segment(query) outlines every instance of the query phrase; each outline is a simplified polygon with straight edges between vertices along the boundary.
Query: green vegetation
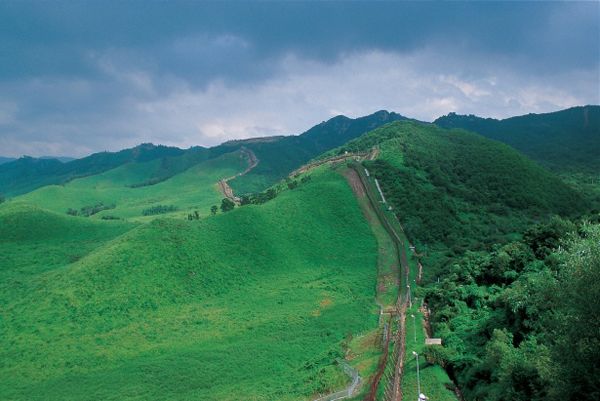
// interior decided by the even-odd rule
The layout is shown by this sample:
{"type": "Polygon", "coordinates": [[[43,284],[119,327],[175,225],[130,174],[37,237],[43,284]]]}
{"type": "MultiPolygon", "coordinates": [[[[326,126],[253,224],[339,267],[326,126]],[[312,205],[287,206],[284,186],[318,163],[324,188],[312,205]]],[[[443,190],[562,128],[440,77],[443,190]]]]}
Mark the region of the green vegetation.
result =
{"type": "Polygon", "coordinates": [[[223,199],[222,199],[220,208],[222,212],[227,212],[233,210],[235,206],[235,203],[229,199],[225,198],[223,199]]]}
{"type": "Polygon", "coordinates": [[[524,240],[497,246],[492,252],[470,252],[455,261],[439,284],[431,286],[426,295],[435,311],[434,328],[445,341],[444,352],[439,356],[457,381],[466,399],[507,400],[596,400],[600,394],[597,378],[600,370],[595,362],[600,358],[598,333],[600,322],[598,318],[600,290],[598,273],[600,269],[600,225],[581,225],[577,231],[576,225],[556,217],[549,222],[536,225],[524,233],[524,240]]]}
{"type": "Polygon", "coordinates": [[[420,250],[429,253],[427,275],[436,274],[447,259],[468,249],[477,250],[511,238],[530,223],[551,214],[574,215],[590,207],[581,195],[553,175],[527,159],[509,147],[463,131],[447,131],[433,125],[408,122],[399,122],[385,126],[349,143],[336,151],[364,151],[374,146],[381,148],[378,160],[363,163],[378,180],[410,239],[420,250]]]}
{"type": "Polygon", "coordinates": [[[47,209],[63,213],[69,209],[76,210],[91,205],[115,205],[109,210],[99,211],[93,215],[98,218],[108,214],[121,218],[137,220],[149,220],[155,212],[168,213],[184,218],[192,210],[198,210],[207,216],[210,206],[220,201],[222,196],[216,186],[217,181],[245,170],[247,164],[246,160],[240,158],[239,152],[234,152],[200,163],[185,171],[155,185],[132,188],[129,184],[147,179],[161,162],[157,160],[144,163],[131,163],[101,174],[74,180],[62,186],[54,185],[44,187],[15,199],[40,206],[47,209]]]}
{"type": "MultiPolygon", "coordinates": [[[[591,210],[600,203],[600,190],[594,182],[586,183],[571,174],[568,184],[507,146],[465,131],[410,121],[389,123],[332,151],[328,155],[378,149],[378,159],[363,162],[369,173],[367,193],[377,196],[373,208],[350,178],[356,197],[340,174],[323,165],[307,174],[284,178],[290,171],[326,150],[401,116],[382,112],[357,120],[338,116],[298,136],[230,142],[210,149],[196,148],[184,150],[146,145],[113,154],[104,153],[68,163],[23,159],[0,165],[0,188],[11,196],[48,183],[55,183],[0,204],[0,378],[0,400],[176,400],[301,400],[342,388],[349,380],[335,361],[344,357],[367,382],[378,369],[388,321],[396,331],[398,322],[379,310],[391,307],[407,287],[398,262],[408,264],[415,305],[407,311],[405,370],[402,384],[405,397],[415,397],[416,363],[411,351],[419,352],[423,392],[435,400],[454,400],[453,382],[459,385],[467,401],[598,399],[600,288],[600,215],[591,210]],[[249,174],[230,180],[243,208],[223,196],[215,183],[245,171],[252,156],[251,149],[261,161],[249,174]],[[424,347],[426,306],[430,306],[433,335],[444,339],[443,347],[424,347]],[[424,286],[416,286],[419,261],[424,264],[424,286]],[[379,202],[375,177],[388,202],[379,202]],[[388,224],[400,235],[396,242],[390,237],[388,224]],[[418,248],[412,253],[408,239],[418,248]]],[[[582,121],[580,108],[561,115],[550,139],[582,121]]],[[[596,107],[583,108],[585,133],[596,126],[596,107]]],[[[510,127],[536,120],[538,136],[548,116],[526,116],[512,121],[510,127]]],[[[380,400],[392,367],[389,359],[376,391],[380,400]]],[[[369,390],[365,384],[357,398],[369,390]]]]}
{"type": "MultiPolygon", "coordinates": [[[[495,400],[598,399],[597,368],[583,361],[598,360],[597,319],[591,323],[587,317],[600,314],[596,282],[598,261],[596,229],[582,225],[579,229],[570,221],[590,210],[590,203],[575,190],[506,146],[460,130],[447,131],[432,125],[409,123],[394,123],[374,131],[340,148],[336,152],[364,150],[377,145],[381,152],[377,160],[365,163],[372,176],[378,178],[388,201],[424,257],[425,277],[431,283],[415,292],[417,296],[425,298],[433,310],[432,321],[435,336],[443,337],[444,347],[424,352],[429,359],[443,366],[460,387],[466,400],[495,400]],[[563,242],[570,232],[580,232],[570,242],[563,242]],[[568,300],[563,288],[569,288],[574,300],[568,300]],[[565,251],[559,252],[557,247],[562,243],[565,251]]],[[[444,399],[445,383],[438,368],[428,366],[422,358],[422,387],[439,399],[444,399]],[[428,383],[428,376],[435,379],[428,383]]],[[[406,388],[416,388],[411,372],[416,368],[414,358],[407,354],[406,388]]],[[[413,322],[408,317],[407,324],[408,339],[413,322]]]]}
{"type": "Polygon", "coordinates": [[[142,215],[147,216],[151,216],[160,214],[164,214],[176,211],[179,209],[176,206],[172,205],[157,205],[150,208],[145,209],[142,211],[142,215]]]}
{"type": "Polygon", "coordinates": [[[274,137],[227,142],[212,148],[195,147],[184,150],[178,148],[145,144],[113,153],[107,152],[96,153],[86,157],[64,163],[55,159],[37,159],[26,157],[0,164],[0,192],[10,196],[21,195],[47,185],[63,185],[75,179],[96,175],[127,165],[140,165],[143,175],[136,179],[123,184],[131,189],[152,186],[163,182],[199,164],[219,157],[227,153],[237,152],[243,147],[254,151],[260,161],[258,166],[248,174],[234,180],[230,183],[237,194],[261,192],[285,177],[288,173],[319,154],[388,122],[406,118],[397,114],[381,111],[368,116],[355,119],[339,116],[315,126],[300,136],[274,137]]]}
{"type": "Polygon", "coordinates": [[[83,206],[78,210],[69,208],[66,213],[73,216],[81,216],[88,217],[104,210],[108,210],[113,209],[116,207],[114,204],[109,205],[105,205],[101,202],[94,205],[83,206]]]}
{"type": "Polygon", "coordinates": [[[250,205],[193,222],[182,219],[156,219],[118,237],[114,235],[132,227],[119,221],[93,220],[42,211],[11,203],[2,206],[2,239],[2,271],[0,336],[0,376],[11,379],[0,381],[0,398],[15,400],[84,400],[107,399],[295,400],[309,398],[312,394],[340,388],[349,380],[336,365],[335,358],[345,356],[345,347],[378,325],[374,298],[376,244],[349,186],[339,174],[323,169],[313,172],[310,184],[281,192],[278,197],[262,205],[250,205]],[[83,252],[85,247],[71,246],[63,254],[34,263],[23,242],[35,240],[38,254],[49,254],[46,241],[62,242],[64,238],[92,235],[89,226],[110,233],[88,245],[94,251],[74,257],[69,252],[83,252]]]}
{"type": "Polygon", "coordinates": [[[223,144],[219,148],[232,147],[236,149],[242,145],[252,150],[260,161],[256,167],[247,174],[233,180],[229,183],[236,193],[243,194],[260,192],[284,178],[292,171],[320,154],[329,150],[380,126],[393,121],[406,120],[403,116],[385,111],[380,111],[361,118],[353,119],[343,116],[338,116],[315,126],[298,136],[293,136],[259,139],[253,139],[245,141],[235,141],[223,144]]]}
{"type": "Polygon", "coordinates": [[[462,128],[508,144],[521,151],[535,160],[551,168],[556,171],[585,172],[593,174],[597,181],[600,167],[600,106],[582,106],[545,114],[531,114],[500,120],[479,117],[471,115],[457,115],[453,113],[439,118],[434,123],[440,127],[449,128],[462,128]]]}
{"type": "Polygon", "coordinates": [[[417,352],[419,356],[419,373],[421,392],[432,400],[441,401],[457,401],[456,395],[452,391],[455,386],[448,376],[441,364],[446,362],[443,360],[439,360],[426,356],[434,353],[439,346],[425,346],[425,331],[423,325],[423,314],[418,307],[418,301],[412,308],[407,309],[406,318],[406,349],[404,371],[402,383],[403,397],[410,399],[418,399],[417,384],[417,362],[413,352],[417,352]]]}
{"type": "MultiPolygon", "coordinates": [[[[33,206],[15,202],[8,202],[0,206],[0,270],[3,299],[15,301],[22,296],[12,291],[20,291],[31,285],[26,277],[48,271],[77,261],[103,245],[136,226],[122,222],[105,222],[60,214],[41,209],[33,206]]],[[[6,304],[0,302],[3,312],[2,316],[6,317],[6,304]]]]}
{"type": "MultiPolygon", "coordinates": [[[[193,148],[187,151],[172,147],[160,146],[149,144],[143,144],[136,147],[114,153],[106,152],[97,153],[89,156],[64,163],[56,159],[36,159],[29,157],[24,157],[12,162],[0,165],[0,190],[8,195],[13,196],[29,192],[42,186],[56,184],[63,184],[75,178],[98,174],[132,162],[144,163],[153,160],[160,160],[162,165],[169,166],[176,163],[171,162],[172,158],[176,159],[186,153],[195,154],[203,154],[206,150],[202,148],[193,148]]],[[[164,169],[158,168],[155,173],[160,175],[164,169]]]]}

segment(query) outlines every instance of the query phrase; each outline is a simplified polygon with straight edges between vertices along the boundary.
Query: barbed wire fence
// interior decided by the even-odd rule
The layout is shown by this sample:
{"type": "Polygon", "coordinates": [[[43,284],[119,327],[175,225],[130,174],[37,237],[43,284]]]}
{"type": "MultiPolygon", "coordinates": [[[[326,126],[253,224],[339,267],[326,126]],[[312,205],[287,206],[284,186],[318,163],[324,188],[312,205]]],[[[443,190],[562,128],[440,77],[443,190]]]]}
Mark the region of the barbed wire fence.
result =
{"type": "Polygon", "coordinates": [[[337,363],[341,366],[344,372],[350,377],[352,381],[345,389],[332,393],[323,396],[319,398],[312,400],[315,401],[333,401],[340,400],[351,397],[355,392],[360,384],[361,380],[360,376],[357,370],[353,368],[348,364],[344,361],[338,358],[336,359],[337,363]]]}

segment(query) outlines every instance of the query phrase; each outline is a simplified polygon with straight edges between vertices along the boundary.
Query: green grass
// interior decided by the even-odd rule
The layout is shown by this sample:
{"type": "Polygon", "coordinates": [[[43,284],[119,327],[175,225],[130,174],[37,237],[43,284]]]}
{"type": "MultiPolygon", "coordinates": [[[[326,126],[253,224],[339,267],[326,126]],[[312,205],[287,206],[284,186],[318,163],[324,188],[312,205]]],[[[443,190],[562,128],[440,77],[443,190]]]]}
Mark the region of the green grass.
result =
{"type": "Polygon", "coordinates": [[[418,399],[417,386],[416,359],[412,352],[414,351],[419,354],[419,362],[421,391],[432,400],[449,401],[456,401],[456,395],[446,387],[453,385],[447,374],[441,366],[434,364],[429,364],[423,355],[423,352],[427,346],[424,345],[425,339],[425,332],[423,326],[423,315],[418,309],[418,305],[413,305],[413,309],[407,309],[406,320],[406,349],[404,371],[402,381],[402,386],[403,396],[407,399],[418,399]],[[414,320],[411,315],[415,316],[414,320]]]}
{"type": "Polygon", "coordinates": [[[19,283],[7,281],[9,276],[18,277],[38,274],[79,260],[100,246],[133,228],[134,224],[117,221],[103,222],[82,218],[77,218],[44,210],[37,207],[20,203],[13,202],[0,205],[0,276],[4,279],[0,281],[4,291],[15,289],[19,283]]]}
{"type": "Polygon", "coordinates": [[[448,259],[467,250],[483,250],[496,243],[513,239],[531,222],[543,220],[552,215],[573,216],[586,212],[592,204],[589,198],[508,146],[465,131],[442,129],[434,125],[411,122],[396,122],[377,129],[331,152],[333,154],[349,151],[365,151],[377,146],[380,150],[379,158],[364,163],[373,177],[377,177],[386,196],[409,238],[426,257],[425,281],[435,280],[448,259]]]}
{"type": "Polygon", "coordinates": [[[141,221],[152,220],[155,216],[142,217],[142,211],[155,205],[175,206],[178,211],[171,213],[175,216],[185,218],[190,211],[198,210],[201,215],[209,215],[211,205],[218,205],[223,197],[215,185],[220,179],[232,176],[246,168],[246,161],[240,157],[239,152],[232,152],[199,164],[162,182],[153,185],[131,188],[130,186],[146,181],[150,178],[161,162],[159,159],[143,163],[130,163],[104,173],[72,181],[62,186],[58,185],[47,186],[14,199],[14,201],[22,201],[64,214],[70,208],[77,210],[85,206],[94,205],[101,202],[105,205],[115,205],[114,209],[105,210],[96,214],[91,218],[100,218],[104,216],[110,216],[141,221]]]}
{"type": "MultiPolygon", "coordinates": [[[[118,223],[51,214],[46,228],[51,234],[80,223],[72,232],[86,232],[88,224],[105,228],[113,233],[96,242],[97,248],[72,263],[67,254],[51,268],[34,269],[26,281],[12,274],[13,269],[3,270],[5,283],[19,281],[19,296],[4,287],[0,293],[0,399],[15,400],[302,400],[314,393],[341,388],[348,380],[333,361],[344,354],[350,338],[357,339],[377,326],[377,310],[373,301],[376,278],[376,244],[358,204],[342,176],[325,169],[313,173],[313,181],[291,191],[284,191],[274,200],[259,206],[248,206],[197,221],[157,219],[117,236],[124,228],[118,223]]],[[[29,232],[37,222],[14,217],[10,204],[1,209],[15,224],[11,231],[29,232]]],[[[16,253],[9,263],[26,265],[31,261],[29,255],[16,253]]],[[[13,246],[3,241],[1,252],[13,246]]]]}

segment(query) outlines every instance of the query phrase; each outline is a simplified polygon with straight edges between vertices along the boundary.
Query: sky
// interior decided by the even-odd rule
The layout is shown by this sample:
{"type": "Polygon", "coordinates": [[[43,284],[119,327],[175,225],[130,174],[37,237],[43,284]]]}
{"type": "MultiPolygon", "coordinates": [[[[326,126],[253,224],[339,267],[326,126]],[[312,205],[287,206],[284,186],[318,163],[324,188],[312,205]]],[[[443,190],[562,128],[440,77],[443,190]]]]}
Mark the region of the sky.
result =
{"type": "Polygon", "coordinates": [[[600,2],[295,2],[88,1],[44,2],[0,1],[0,155],[16,157],[23,155],[81,156],[104,150],[113,151],[147,142],[183,147],[216,145],[228,139],[299,133],[340,113],[354,118],[384,109],[429,122],[450,112],[498,118],[559,110],[573,106],[600,103],[600,2]]]}

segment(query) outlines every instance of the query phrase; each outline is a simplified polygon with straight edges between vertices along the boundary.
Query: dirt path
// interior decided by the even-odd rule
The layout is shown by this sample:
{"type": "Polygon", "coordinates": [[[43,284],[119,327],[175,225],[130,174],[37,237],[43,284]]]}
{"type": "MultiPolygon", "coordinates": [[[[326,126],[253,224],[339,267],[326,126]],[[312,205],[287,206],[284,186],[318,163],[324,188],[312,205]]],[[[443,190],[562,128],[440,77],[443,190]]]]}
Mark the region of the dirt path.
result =
{"type": "MultiPolygon", "coordinates": [[[[394,250],[401,267],[401,273],[405,278],[404,283],[408,283],[410,269],[405,245],[400,236],[393,228],[389,221],[384,221],[386,217],[381,213],[374,213],[378,206],[376,196],[368,191],[368,172],[364,171],[364,176],[358,170],[363,167],[359,165],[343,172],[358,199],[368,198],[366,204],[373,212],[377,219],[391,239],[394,244],[394,250]]],[[[394,312],[398,319],[398,329],[394,335],[395,341],[393,360],[395,364],[393,378],[387,385],[385,399],[392,401],[402,401],[402,390],[401,386],[404,367],[404,360],[406,349],[406,340],[405,327],[406,309],[409,302],[408,298],[409,294],[404,289],[402,284],[400,284],[394,312]]],[[[377,389],[382,378],[389,358],[388,351],[389,340],[384,346],[384,351],[376,371],[371,380],[368,393],[364,401],[375,401],[377,389]]],[[[368,213],[364,212],[370,224],[374,224],[368,213]]],[[[392,335],[387,335],[388,340],[392,335]]]]}
{"type": "Polygon", "coordinates": [[[373,160],[379,153],[379,148],[374,148],[367,152],[347,153],[318,160],[309,163],[304,165],[290,173],[289,176],[301,174],[311,169],[319,166],[325,164],[333,164],[345,161],[351,159],[358,161],[363,160],[373,160]]]}
{"type": "Polygon", "coordinates": [[[240,198],[235,195],[232,189],[228,183],[230,181],[241,176],[245,175],[257,166],[259,162],[259,160],[256,156],[252,150],[242,147],[240,150],[241,155],[246,157],[248,164],[247,168],[242,172],[226,178],[220,180],[217,185],[218,185],[219,190],[223,195],[225,197],[232,201],[237,205],[241,204],[240,203],[240,198]]]}

